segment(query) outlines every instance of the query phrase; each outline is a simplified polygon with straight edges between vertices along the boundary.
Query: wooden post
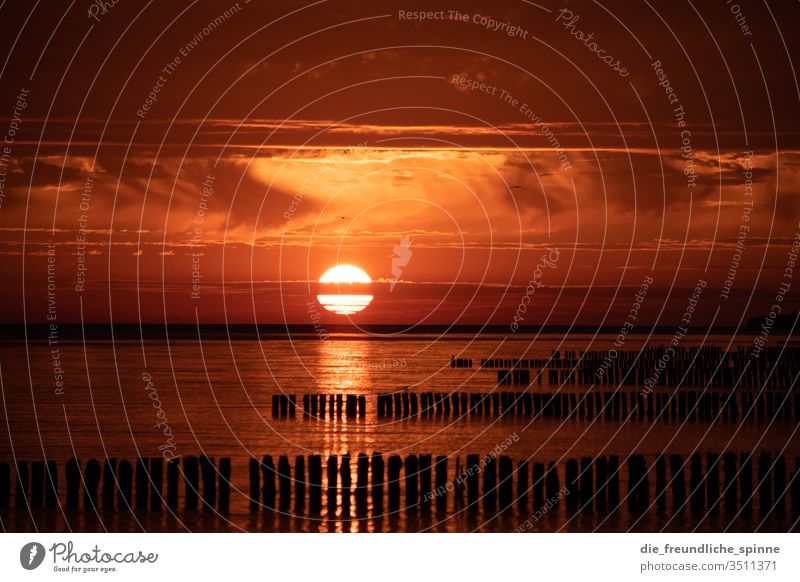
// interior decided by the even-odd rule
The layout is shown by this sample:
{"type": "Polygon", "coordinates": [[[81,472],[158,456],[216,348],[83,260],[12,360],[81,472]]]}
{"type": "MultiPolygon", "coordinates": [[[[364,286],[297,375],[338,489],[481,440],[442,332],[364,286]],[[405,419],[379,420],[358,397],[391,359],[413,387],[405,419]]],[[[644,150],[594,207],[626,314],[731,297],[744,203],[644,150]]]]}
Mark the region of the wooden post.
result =
{"type": "Polygon", "coordinates": [[[784,455],[778,452],[774,465],[774,510],[775,514],[781,516],[785,515],[786,505],[785,503],[787,490],[786,487],[786,464],[784,455]]]}
{"type": "MultiPolygon", "coordinates": [[[[118,493],[118,507],[121,512],[126,509],[131,510],[133,507],[133,468],[129,461],[124,459],[119,462],[118,477],[118,482],[119,486],[118,493]]],[[[68,473],[68,487],[69,485],[69,471],[68,473]]],[[[75,501],[77,507],[77,498],[75,501]]]]}
{"type": "Polygon", "coordinates": [[[528,460],[524,460],[519,462],[517,469],[517,499],[518,511],[522,514],[526,514],[528,507],[528,492],[529,488],[528,469],[528,460]]]}
{"type": "Polygon", "coordinates": [[[328,457],[327,464],[327,489],[326,493],[328,512],[329,517],[333,517],[335,513],[337,505],[338,475],[338,458],[335,454],[328,457]]]}
{"type": "Polygon", "coordinates": [[[9,463],[4,461],[0,463],[0,508],[5,508],[9,507],[10,499],[11,472],[9,463]]]}
{"type": "Polygon", "coordinates": [[[160,457],[151,459],[150,464],[150,504],[151,510],[157,511],[161,511],[163,479],[163,459],[160,457]]]}
{"type": "Polygon", "coordinates": [[[44,499],[44,481],[45,465],[43,461],[36,461],[31,464],[31,487],[30,506],[33,507],[38,508],[42,507],[44,499]]]}
{"type": "Polygon", "coordinates": [[[281,512],[288,512],[291,505],[291,472],[288,457],[284,455],[280,455],[278,462],[278,467],[277,474],[279,486],[279,508],[281,512]]]}
{"type": "Polygon", "coordinates": [[[477,471],[479,464],[479,455],[467,455],[466,460],[466,465],[465,469],[466,473],[467,497],[467,502],[470,509],[477,511],[477,502],[479,498],[478,478],[477,471]]]}
{"type": "Polygon", "coordinates": [[[435,474],[436,496],[436,505],[437,511],[445,511],[447,506],[447,470],[448,456],[437,456],[435,462],[435,474]]]}
{"type": "Polygon", "coordinates": [[[309,506],[312,513],[317,514],[321,511],[322,505],[322,460],[320,455],[311,455],[309,458],[309,506]]]}
{"type": "Polygon", "coordinates": [[[183,462],[184,484],[184,506],[186,509],[193,510],[197,509],[199,494],[199,466],[197,457],[184,457],[183,462]]]}
{"type": "Polygon", "coordinates": [[[619,458],[615,455],[608,456],[608,486],[607,490],[608,504],[610,511],[616,511],[619,507],[620,503],[619,466],[619,458]]]}
{"type": "Polygon", "coordinates": [[[67,505],[68,508],[78,508],[79,504],[79,495],[78,495],[80,484],[80,463],[75,459],[70,459],[66,465],[67,505]]]}
{"type": "MultiPolygon", "coordinates": [[[[29,482],[28,463],[25,461],[16,461],[16,476],[15,499],[15,506],[19,508],[29,507],[29,498],[29,482]]],[[[76,497],[74,507],[77,507],[77,497],[76,497]]],[[[68,503],[68,508],[73,506],[68,503]]]]}
{"type": "Polygon", "coordinates": [[[737,500],[736,465],[736,453],[726,452],[723,456],[724,495],[725,505],[725,512],[728,514],[735,514],[738,507],[737,500]]]}
{"type": "Polygon", "coordinates": [[[499,474],[499,497],[500,509],[504,511],[510,508],[513,503],[513,464],[510,458],[506,456],[500,456],[498,464],[499,474]]]}
{"type": "Polygon", "coordinates": [[[547,496],[548,500],[555,500],[560,490],[559,479],[556,466],[554,462],[550,462],[548,465],[545,481],[547,496]]]}
{"type": "Polygon", "coordinates": [[[303,455],[297,455],[295,462],[295,480],[294,484],[295,494],[295,512],[298,514],[302,514],[305,509],[306,481],[305,476],[305,459],[303,455]]]}
{"type": "Polygon", "coordinates": [[[257,511],[260,503],[260,485],[259,464],[257,459],[251,458],[248,463],[249,481],[249,508],[251,512],[257,511]]]}
{"type": "Polygon", "coordinates": [[[577,506],[579,501],[578,476],[578,462],[573,459],[566,460],[565,471],[565,488],[567,493],[566,498],[566,506],[568,510],[573,511],[577,506]]]}
{"type": "Polygon", "coordinates": [[[261,496],[265,509],[270,510],[275,510],[276,492],[276,476],[275,469],[271,455],[266,455],[262,458],[261,467],[261,477],[262,485],[261,496]]]}
{"type": "Polygon", "coordinates": [[[677,512],[682,511],[686,497],[684,470],[683,466],[684,464],[682,457],[679,455],[670,455],[670,469],[672,488],[673,508],[673,512],[677,512]]]}
{"type": "Polygon", "coordinates": [[[400,497],[400,472],[403,465],[402,459],[396,455],[391,455],[388,460],[388,483],[389,505],[389,512],[397,511],[399,509],[400,497]]]}
{"type": "Polygon", "coordinates": [[[433,496],[432,485],[432,459],[431,455],[419,455],[420,479],[420,491],[421,507],[424,509],[430,509],[431,504],[431,500],[433,496]]]}
{"type": "MultiPolygon", "coordinates": [[[[55,461],[47,461],[46,465],[45,498],[45,506],[49,508],[57,507],[58,503],[58,476],[57,465],[55,461]]],[[[3,507],[2,502],[0,502],[0,507],[3,507]]],[[[0,493],[0,497],[2,497],[2,493],[0,493]]]]}
{"type": "Polygon", "coordinates": [[[229,511],[230,501],[230,483],[232,471],[230,458],[224,457],[220,459],[219,476],[219,490],[218,507],[220,511],[225,512],[229,511]]]}
{"type": "Polygon", "coordinates": [[[139,457],[136,462],[136,468],[135,481],[136,485],[135,498],[135,506],[138,511],[146,510],[148,505],[149,482],[147,466],[147,459],[139,457]]]}
{"type": "Polygon", "coordinates": [[[351,456],[349,452],[342,455],[340,470],[342,506],[342,515],[348,518],[349,514],[350,500],[352,485],[351,469],[350,464],[351,456]]]}
{"type": "Polygon", "coordinates": [[[367,514],[367,492],[369,468],[369,459],[365,453],[359,453],[357,460],[357,474],[355,494],[356,504],[356,514],[362,516],[367,514]]]}
{"type": "Polygon", "coordinates": [[[705,504],[703,483],[702,464],[700,453],[694,453],[691,458],[690,489],[690,505],[692,512],[698,514],[703,512],[705,504]]]}
{"type": "Polygon", "coordinates": [[[582,457],[581,462],[580,485],[579,489],[581,508],[584,512],[592,509],[594,496],[593,483],[593,466],[592,459],[588,457],[582,457]]]}
{"type": "Polygon", "coordinates": [[[210,510],[214,508],[216,504],[216,483],[217,473],[214,460],[204,455],[200,457],[200,463],[202,478],[202,498],[204,510],[210,510]]]}
{"type": "Polygon", "coordinates": [[[720,470],[719,466],[720,460],[720,455],[716,453],[707,453],[706,460],[707,460],[706,475],[706,485],[708,505],[709,511],[713,513],[718,512],[720,503],[720,470]]]}
{"type": "MultiPolygon", "coordinates": [[[[98,489],[102,472],[101,466],[97,460],[92,459],[88,461],[83,474],[84,494],[84,508],[87,512],[91,508],[96,510],[98,506],[98,489]]],[[[35,498],[36,494],[31,497],[35,498]]]]}
{"type": "Polygon", "coordinates": [[[116,495],[117,467],[117,459],[106,459],[103,463],[103,490],[102,494],[103,504],[103,509],[114,509],[114,499],[116,495]]]}
{"type": "Polygon", "coordinates": [[[175,458],[168,459],[167,468],[167,507],[174,511],[178,509],[178,485],[180,473],[179,459],[175,458]]]}
{"type": "Polygon", "coordinates": [[[663,454],[659,454],[656,459],[655,468],[656,466],[656,502],[658,512],[663,512],[666,507],[667,484],[666,475],[666,460],[663,454]]]}
{"type": "Polygon", "coordinates": [[[544,484],[545,476],[544,465],[541,463],[534,463],[532,472],[533,496],[533,510],[536,511],[540,509],[544,506],[544,484]]]}
{"type": "Polygon", "coordinates": [[[741,510],[748,514],[752,511],[752,495],[753,497],[752,480],[753,476],[752,471],[752,453],[742,453],[740,458],[739,487],[741,492],[741,496],[740,500],[741,510]]]}
{"type": "Polygon", "coordinates": [[[760,511],[762,515],[767,515],[772,509],[771,463],[771,456],[768,452],[762,451],[759,456],[758,467],[758,481],[759,503],[760,511]]]}
{"type": "Polygon", "coordinates": [[[384,473],[384,462],[381,453],[377,452],[373,452],[371,460],[371,467],[372,473],[371,477],[372,481],[371,493],[373,502],[373,516],[378,516],[382,514],[383,508],[383,495],[384,473]]]}
{"type": "Polygon", "coordinates": [[[607,461],[605,457],[597,457],[595,460],[596,471],[595,492],[595,502],[598,512],[605,512],[607,508],[607,488],[608,478],[607,461]]]}
{"type": "Polygon", "coordinates": [[[417,455],[408,455],[405,460],[404,466],[405,472],[406,502],[406,509],[409,510],[415,509],[418,503],[418,472],[419,472],[417,455]]]}

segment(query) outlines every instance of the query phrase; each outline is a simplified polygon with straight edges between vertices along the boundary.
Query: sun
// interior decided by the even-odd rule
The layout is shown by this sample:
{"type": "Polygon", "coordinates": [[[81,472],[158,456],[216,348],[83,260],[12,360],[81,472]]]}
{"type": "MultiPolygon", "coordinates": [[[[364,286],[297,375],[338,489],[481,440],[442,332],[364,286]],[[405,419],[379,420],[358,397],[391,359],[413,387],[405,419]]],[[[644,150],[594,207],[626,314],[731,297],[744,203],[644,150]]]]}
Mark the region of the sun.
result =
{"type": "Polygon", "coordinates": [[[319,279],[321,293],[317,295],[317,299],[325,309],[340,315],[351,315],[359,312],[366,308],[372,301],[374,296],[368,292],[372,280],[364,270],[354,265],[342,264],[328,269],[319,279]]]}

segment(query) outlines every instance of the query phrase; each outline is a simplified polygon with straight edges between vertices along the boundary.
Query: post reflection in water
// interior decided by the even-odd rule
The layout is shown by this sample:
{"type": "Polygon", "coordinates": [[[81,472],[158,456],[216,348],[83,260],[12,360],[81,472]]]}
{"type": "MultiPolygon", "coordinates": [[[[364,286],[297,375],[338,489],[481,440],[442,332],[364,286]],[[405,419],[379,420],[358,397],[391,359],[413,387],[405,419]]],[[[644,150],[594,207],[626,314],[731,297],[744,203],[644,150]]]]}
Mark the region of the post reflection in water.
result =
{"type": "MultiPolygon", "coordinates": [[[[319,529],[332,532],[345,532],[374,531],[374,525],[367,515],[358,514],[356,501],[353,497],[352,477],[355,464],[352,451],[371,451],[374,447],[374,439],[370,437],[368,428],[363,419],[349,418],[343,415],[330,418],[324,418],[320,421],[330,423],[329,430],[323,431],[323,447],[321,452],[324,464],[331,455],[336,455],[341,465],[348,459],[347,468],[339,467],[336,483],[331,484],[326,471],[323,485],[326,491],[335,495],[335,508],[329,505],[325,515],[329,523],[320,525],[319,529]]],[[[371,357],[372,347],[369,341],[337,339],[326,339],[318,343],[318,367],[317,384],[319,392],[338,394],[362,394],[372,383],[371,357]]]]}

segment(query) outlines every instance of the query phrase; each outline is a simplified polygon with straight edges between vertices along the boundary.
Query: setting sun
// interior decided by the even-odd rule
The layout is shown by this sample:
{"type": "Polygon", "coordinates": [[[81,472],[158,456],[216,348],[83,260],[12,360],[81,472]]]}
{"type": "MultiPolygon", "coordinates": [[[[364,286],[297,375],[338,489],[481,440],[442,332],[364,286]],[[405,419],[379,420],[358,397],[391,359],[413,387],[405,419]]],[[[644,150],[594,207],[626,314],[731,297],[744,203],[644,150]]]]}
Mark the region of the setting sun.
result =
{"type": "Polygon", "coordinates": [[[358,291],[368,291],[371,279],[367,273],[358,267],[346,264],[338,265],[327,270],[319,279],[321,293],[317,295],[317,299],[326,310],[342,315],[350,315],[362,311],[373,301],[373,295],[368,293],[362,293],[358,291]]]}

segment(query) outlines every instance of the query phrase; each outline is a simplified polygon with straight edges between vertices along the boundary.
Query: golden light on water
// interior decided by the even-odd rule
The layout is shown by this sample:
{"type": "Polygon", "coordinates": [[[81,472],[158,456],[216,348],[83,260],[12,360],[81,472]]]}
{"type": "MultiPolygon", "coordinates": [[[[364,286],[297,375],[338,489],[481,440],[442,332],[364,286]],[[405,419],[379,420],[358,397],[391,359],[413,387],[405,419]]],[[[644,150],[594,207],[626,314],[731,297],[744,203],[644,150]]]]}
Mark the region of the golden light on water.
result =
{"type": "Polygon", "coordinates": [[[350,315],[360,312],[373,301],[373,294],[353,292],[367,289],[372,281],[368,274],[363,270],[353,265],[343,264],[328,269],[320,278],[319,283],[325,291],[317,295],[317,300],[327,310],[342,315],[350,315]]]}

